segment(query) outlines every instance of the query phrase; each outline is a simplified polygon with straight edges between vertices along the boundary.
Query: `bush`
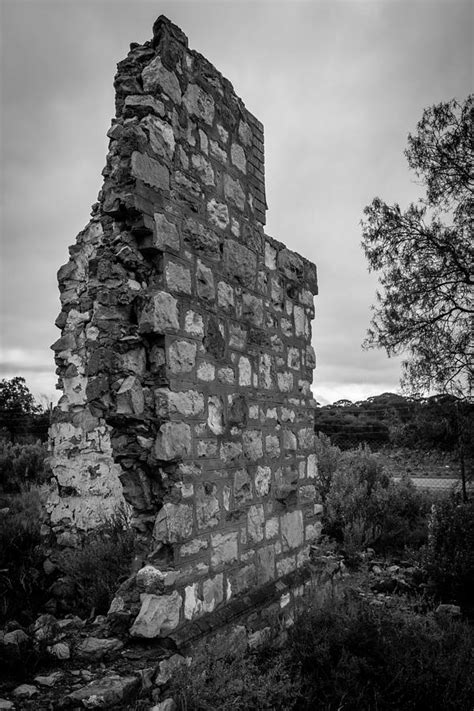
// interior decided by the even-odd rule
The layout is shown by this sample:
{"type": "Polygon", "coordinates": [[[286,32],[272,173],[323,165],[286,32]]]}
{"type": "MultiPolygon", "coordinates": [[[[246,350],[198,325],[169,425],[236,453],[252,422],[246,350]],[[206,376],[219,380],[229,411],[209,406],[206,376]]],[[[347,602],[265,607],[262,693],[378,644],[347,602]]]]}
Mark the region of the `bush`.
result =
{"type": "Polygon", "coordinates": [[[57,563],[74,587],[75,593],[71,611],[82,616],[92,614],[106,614],[119,583],[129,575],[131,563],[135,550],[135,533],[130,527],[125,512],[119,511],[115,516],[90,533],[82,546],[76,549],[67,549],[58,556],[57,563]]]}
{"type": "Polygon", "coordinates": [[[454,497],[433,505],[429,521],[429,533],[425,564],[430,579],[437,595],[445,602],[456,602],[474,608],[474,502],[460,503],[454,497]]]}
{"type": "MultiPolygon", "coordinates": [[[[427,517],[429,505],[428,499],[421,493],[417,491],[409,479],[403,479],[399,482],[395,482],[385,473],[378,457],[372,454],[368,447],[360,447],[356,450],[340,452],[326,491],[323,517],[324,533],[338,542],[349,558],[367,547],[372,547],[382,553],[403,551],[405,547],[415,547],[425,543],[427,534],[427,517]]],[[[326,460],[328,451],[327,443],[323,443],[326,460]]]]}
{"type": "Polygon", "coordinates": [[[48,470],[45,461],[47,454],[46,446],[38,442],[33,444],[14,444],[0,440],[0,490],[9,493],[18,493],[34,484],[40,484],[48,479],[48,470]]]}
{"type": "Polygon", "coordinates": [[[331,711],[342,708],[346,711],[390,711],[428,709],[432,711],[470,711],[474,692],[474,673],[472,651],[474,636],[472,628],[466,623],[447,621],[441,627],[431,616],[423,617],[395,606],[378,606],[360,598],[346,594],[342,599],[331,599],[321,607],[306,614],[298,620],[291,634],[290,652],[295,663],[300,664],[302,684],[301,700],[297,709],[331,711]]]}
{"type": "Polygon", "coordinates": [[[21,622],[30,623],[45,599],[46,591],[45,577],[42,566],[44,557],[41,550],[41,504],[38,492],[35,488],[10,498],[8,509],[0,514],[0,617],[2,621],[14,618],[21,622]]]}
{"type": "Polygon", "coordinates": [[[330,488],[333,477],[338,468],[342,454],[340,449],[336,446],[332,445],[330,438],[320,431],[315,439],[315,451],[318,463],[318,470],[316,484],[322,501],[325,502],[330,488]]]}
{"type": "Polygon", "coordinates": [[[267,650],[234,658],[220,658],[209,648],[205,655],[201,655],[188,666],[184,665],[173,677],[171,689],[179,711],[247,711],[251,709],[278,711],[287,711],[298,708],[299,680],[294,670],[288,651],[282,652],[267,650]]]}

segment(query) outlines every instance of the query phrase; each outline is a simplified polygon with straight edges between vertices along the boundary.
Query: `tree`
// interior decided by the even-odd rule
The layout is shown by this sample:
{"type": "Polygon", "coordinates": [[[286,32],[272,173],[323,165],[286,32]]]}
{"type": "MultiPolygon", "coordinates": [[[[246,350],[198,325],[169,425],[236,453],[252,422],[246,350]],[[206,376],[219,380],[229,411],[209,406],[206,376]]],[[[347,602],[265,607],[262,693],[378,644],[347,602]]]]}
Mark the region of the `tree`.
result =
{"type": "Polygon", "coordinates": [[[17,435],[33,434],[44,440],[47,435],[49,420],[48,415],[40,405],[36,403],[34,398],[27,386],[24,378],[18,376],[8,380],[3,378],[0,382],[0,428],[7,429],[13,441],[17,435]]]}
{"type": "Polygon", "coordinates": [[[364,346],[385,348],[389,356],[404,352],[406,356],[402,384],[407,391],[449,393],[467,399],[471,398],[474,379],[472,331],[473,321],[472,287],[473,283],[474,169],[474,93],[462,104],[454,100],[425,109],[415,135],[408,135],[408,147],[405,152],[409,165],[426,189],[426,196],[402,211],[398,204],[388,205],[378,197],[364,209],[362,246],[369,262],[369,270],[378,272],[381,291],[377,291],[377,303],[372,308],[374,313],[364,346]]]}
{"type": "Polygon", "coordinates": [[[37,414],[41,412],[41,406],[36,404],[33,396],[27,386],[24,378],[18,376],[9,380],[3,379],[0,383],[0,410],[2,413],[7,412],[12,415],[37,414]]]}

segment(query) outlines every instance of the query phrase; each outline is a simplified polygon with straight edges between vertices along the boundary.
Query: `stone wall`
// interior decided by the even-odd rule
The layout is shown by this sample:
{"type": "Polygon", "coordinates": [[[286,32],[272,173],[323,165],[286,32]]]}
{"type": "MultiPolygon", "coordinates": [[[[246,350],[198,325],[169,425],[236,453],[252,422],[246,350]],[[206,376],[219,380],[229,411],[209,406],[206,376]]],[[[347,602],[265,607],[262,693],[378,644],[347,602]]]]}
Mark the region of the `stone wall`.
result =
{"type": "Polygon", "coordinates": [[[132,46],[116,75],[116,116],[109,131],[110,143],[103,185],[89,223],[70,250],[70,260],[59,272],[62,310],[56,323],[63,333],[54,348],[62,393],[51,430],[51,462],[56,484],[48,505],[56,537],[69,543],[82,532],[97,525],[120,506],[125,507],[141,542],[143,567],[133,579],[134,594],[119,595],[112,606],[116,612],[128,604],[137,614],[131,634],[154,637],[213,610],[225,601],[291,573],[304,564],[319,534],[321,509],[314,484],[317,463],[313,451],[313,401],[310,388],[315,361],[311,340],[314,295],[317,291],[316,266],[264,234],[265,202],[263,127],[235,94],[231,85],[204,57],[189,49],[186,36],[162,16],[154,24],[152,41],[132,46]]]}

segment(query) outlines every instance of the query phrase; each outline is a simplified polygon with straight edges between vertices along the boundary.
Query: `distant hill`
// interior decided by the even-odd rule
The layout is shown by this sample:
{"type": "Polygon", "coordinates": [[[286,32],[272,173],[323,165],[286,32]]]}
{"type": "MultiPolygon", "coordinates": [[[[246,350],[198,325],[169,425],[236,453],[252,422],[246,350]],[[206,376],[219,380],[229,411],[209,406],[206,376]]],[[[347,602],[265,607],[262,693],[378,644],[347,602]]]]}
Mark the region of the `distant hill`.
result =
{"type": "Polygon", "coordinates": [[[434,449],[442,451],[455,451],[461,443],[467,454],[472,454],[474,426],[474,405],[449,395],[436,395],[426,398],[417,398],[407,397],[393,393],[384,393],[364,400],[355,402],[345,399],[317,408],[315,418],[315,430],[330,436],[333,443],[344,449],[350,448],[366,442],[374,449],[387,446],[407,447],[413,449],[434,449]]]}

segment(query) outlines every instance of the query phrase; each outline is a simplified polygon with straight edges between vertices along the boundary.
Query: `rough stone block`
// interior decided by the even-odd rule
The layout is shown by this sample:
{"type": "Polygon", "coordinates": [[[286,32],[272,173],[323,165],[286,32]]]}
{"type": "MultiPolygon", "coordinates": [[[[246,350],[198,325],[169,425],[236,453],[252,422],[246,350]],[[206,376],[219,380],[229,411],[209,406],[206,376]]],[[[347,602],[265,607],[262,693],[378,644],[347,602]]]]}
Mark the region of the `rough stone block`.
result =
{"type": "Polygon", "coordinates": [[[168,354],[168,365],[171,373],[175,374],[188,373],[192,371],[195,365],[196,360],[197,346],[195,342],[191,341],[180,340],[178,341],[173,341],[169,347],[168,354]]]}
{"type": "Polygon", "coordinates": [[[140,381],[135,376],[130,376],[124,379],[117,393],[116,403],[117,413],[122,414],[140,415],[143,413],[145,404],[143,390],[140,381]]]}
{"type": "Polygon", "coordinates": [[[201,538],[196,538],[191,541],[185,544],[180,547],[180,556],[184,557],[197,554],[202,550],[207,549],[209,545],[207,539],[201,538]]]}
{"type": "Polygon", "coordinates": [[[212,578],[209,578],[203,582],[203,608],[205,612],[211,612],[224,600],[223,581],[223,574],[221,573],[212,578]]]}
{"type": "Polygon", "coordinates": [[[224,464],[229,464],[237,462],[241,458],[243,453],[242,444],[236,441],[229,441],[227,442],[223,442],[220,447],[220,458],[224,464]]]}
{"type": "Polygon", "coordinates": [[[227,533],[216,533],[211,536],[211,565],[215,568],[223,564],[230,564],[238,560],[238,532],[229,532],[227,533]]]}
{"type": "Polygon", "coordinates": [[[218,526],[220,519],[220,505],[216,496],[217,490],[217,486],[210,484],[203,484],[196,487],[195,502],[197,523],[199,529],[218,526]]]}
{"type": "Polygon", "coordinates": [[[214,172],[208,160],[207,160],[201,155],[197,154],[193,154],[191,161],[193,167],[199,175],[200,178],[204,184],[208,186],[215,185],[215,181],[214,172]]]}
{"type": "Polygon", "coordinates": [[[279,533],[279,519],[276,517],[272,517],[265,522],[265,539],[272,539],[278,537],[279,533]]]}
{"type": "Polygon", "coordinates": [[[234,500],[236,507],[241,507],[252,500],[252,490],[251,479],[247,470],[245,469],[239,469],[234,472],[234,482],[233,486],[234,494],[234,500]]]}
{"type": "Polygon", "coordinates": [[[216,435],[222,434],[224,431],[223,404],[221,398],[218,396],[210,396],[208,400],[208,419],[207,421],[209,429],[216,435]]]}
{"type": "Polygon", "coordinates": [[[179,328],[179,322],[177,301],[170,293],[160,291],[152,295],[142,312],[139,319],[139,329],[141,333],[165,333],[171,331],[177,331],[179,328]]]}
{"type": "Polygon", "coordinates": [[[159,596],[151,594],[144,594],[142,598],[142,603],[140,611],[132,626],[130,633],[132,637],[146,638],[149,639],[166,636],[178,626],[182,604],[182,599],[180,595],[176,590],[170,595],[159,596]]]}
{"type": "Polygon", "coordinates": [[[238,132],[239,137],[242,142],[245,146],[252,146],[252,130],[248,123],[241,120],[239,123],[238,132]]]}
{"type": "Polygon", "coordinates": [[[145,241],[144,246],[149,246],[154,247],[159,250],[164,251],[168,249],[179,251],[180,245],[179,235],[176,227],[173,223],[169,221],[165,215],[160,213],[154,213],[154,228],[152,240],[149,245],[147,241],[145,241]]]}
{"type": "Polygon", "coordinates": [[[207,213],[209,222],[220,229],[225,230],[229,224],[229,214],[227,206],[225,203],[220,203],[214,198],[208,202],[207,207],[207,213]]]}
{"type": "Polygon", "coordinates": [[[230,285],[225,282],[219,282],[217,286],[217,290],[218,306],[226,311],[230,312],[234,310],[234,290],[230,285]]]}
{"type": "Polygon", "coordinates": [[[258,466],[255,477],[255,490],[257,495],[262,497],[268,495],[270,491],[271,473],[270,467],[264,466],[258,466]]]}
{"type": "Polygon", "coordinates": [[[187,333],[194,336],[203,337],[204,335],[204,330],[203,317],[199,314],[191,310],[186,311],[184,328],[187,333]]]}
{"type": "Polygon", "coordinates": [[[307,478],[316,478],[318,474],[317,458],[315,454],[310,454],[307,458],[307,478]]]}
{"type": "Polygon", "coordinates": [[[231,147],[231,161],[244,175],[247,171],[246,166],[246,162],[245,153],[243,149],[239,144],[233,143],[231,147]]]}
{"type": "Polygon", "coordinates": [[[214,119],[215,105],[213,97],[196,84],[190,83],[187,88],[183,101],[188,111],[192,114],[203,120],[207,125],[212,125],[214,119]]]}
{"type": "Polygon", "coordinates": [[[216,262],[220,257],[220,238],[210,229],[196,220],[188,217],[184,223],[183,232],[184,244],[195,252],[200,253],[208,259],[216,262]]]}
{"type": "Polygon", "coordinates": [[[238,366],[239,374],[239,385],[243,387],[252,386],[252,370],[250,362],[248,358],[242,355],[239,360],[238,366]]]}
{"type": "Polygon", "coordinates": [[[296,560],[296,556],[292,555],[294,556],[290,556],[280,559],[276,564],[278,576],[282,576],[287,574],[295,570],[297,562],[296,560]]]}
{"type": "Polygon", "coordinates": [[[196,271],[196,290],[199,298],[209,301],[213,301],[215,298],[215,290],[213,273],[211,269],[207,267],[198,260],[196,271]]]}
{"type": "Polygon", "coordinates": [[[299,306],[295,305],[293,311],[294,322],[295,330],[295,335],[298,337],[304,337],[306,333],[306,320],[304,308],[299,306]]]}
{"type": "Polygon", "coordinates": [[[262,438],[262,434],[260,430],[246,430],[243,434],[243,452],[245,457],[250,461],[256,461],[263,456],[262,438]]]}
{"type": "Polygon", "coordinates": [[[199,583],[193,583],[190,585],[185,587],[184,612],[185,619],[190,620],[202,613],[203,603],[199,595],[199,583]]]}
{"type": "Polygon", "coordinates": [[[157,156],[168,161],[172,159],[175,147],[175,139],[172,126],[155,116],[147,115],[140,123],[140,127],[144,128],[149,138],[151,149],[157,156]]]}
{"type": "Polygon", "coordinates": [[[199,380],[206,382],[211,382],[215,380],[215,368],[214,364],[204,361],[199,364],[197,371],[197,376],[199,380]]]}
{"type": "Polygon", "coordinates": [[[224,267],[229,278],[234,280],[250,289],[255,283],[257,268],[257,258],[254,252],[238,242],[228,238],[224,243],[223,256],[224,267]]]}
{"type": "Polygon", "coordinates": [[[173,422],[165,422],[161,427],[155,442],[155,454],[157,459],[167,461],[188,457],[191,452],[191,433],[189,425],[183,422],[173,422]]]}
{"type": "Polygon", "coordinates": [[[249,539],[256,543],[262,541],[264,537],[264,526],[265,524],[264,509],[262,505],[254,505],[249,508],[247,518],[247,527],[249,539]]]}
{"type": "Polygon", "coordinates": [[[280,455],[280,446],[279,437],[276,435],[267,435],[265,439],[265,448],[267,456],[271,458],[278,458],[280,455]]]}
{"type": "Polygon", "coordinates": [[[172,99],[175,103],[179,103],[182,95],[180,85],[177,76],[164,67],[160,57],[158,56],[144,68],[142,72],[143,88],[146,93],[157,93],[160,89],[172,99]]]}
{"type": "Polygon", "coordinates": [[[186,294],[191,294],[191,273],[189,269],[180,264],[173,262],[169,262],[166,266],[165,272],[167,287],[169,290],[186,294]]]}
{"type": "Polygon", "coordinates": [[[168,406],[170,414],[178,414],[184,417],[195,417],[203,414],[204,410],[204,398],[202,394],[193,390],[189,390],[191,391],[179,392],[168,391],[168,406]]]}
{"type": "Polygon", "coordinates": [[[301,510],[294,510],[296,511],[289,512],[280,517],[281,539],[284,552],[285,551],[302,545],[304,533],[303,528],[303,516],[301,510]]]}
{"type": "Polygon", "coordinates": [[[278,266],[282,273],[289,279],[301,283],[303,282],[304,274],[304,267],[303,260],[297,254],[286,249],[282,249],[278,254],[278,266]]]}
{"type": "Polygon", "coordinates": [[[145,184],[155,188],[168,191],[170,186],[169,169],[156,160],[151,158],[147,155],[135,151],[132,155],[132,173],[135,178],[142,180],[145,184]]]}
{"type": "Polygon", "coordinates": [[[247,320],[256,326],[261,327],[263,324],[263,304],[261,299],[251,294],[244,294],[242,298],[242,315],[243,319],[247,320]]]}
{"type": "Polygon", "coordinates": [[[193,514],[191,506],[184,504],[165,503],[158,513],[156,517],[153,533],[153,538],[157,541],[167,543],[174,543],[190,537],[193,529],[193,514]]]}
{"type": "Polygon", "coordinates": [[[257,557],[257,579],[259,584],[263,584],[275,578],[275,550],[273,545],[268,545],[261,548],[257,549],[256,553],[257,557]]]}

